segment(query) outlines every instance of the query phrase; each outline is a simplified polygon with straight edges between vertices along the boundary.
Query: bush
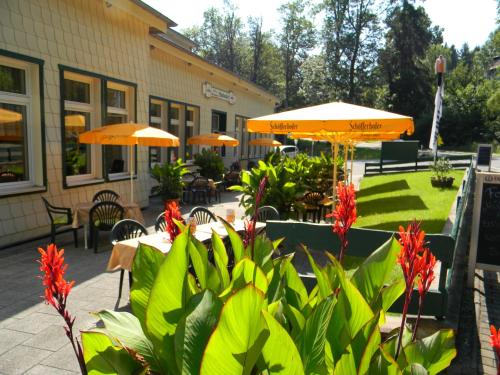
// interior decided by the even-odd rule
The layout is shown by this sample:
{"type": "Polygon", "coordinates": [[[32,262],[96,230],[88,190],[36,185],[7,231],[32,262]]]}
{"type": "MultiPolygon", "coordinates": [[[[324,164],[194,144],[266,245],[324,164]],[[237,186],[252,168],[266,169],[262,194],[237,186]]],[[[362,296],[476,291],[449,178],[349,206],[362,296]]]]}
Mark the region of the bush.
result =
{"type": "Polygon", "coordinates": [[[402,351],[396,356],[397,332],[383,341],[380,329],[387,311],[405,290],[405,281],[401,276],[394,278],[393,273],[400,247],[396,239],[391,239],[374,252],[355,271],[346,273],[334,257],[325,267],[320,267],[304,248],[318,283],[309,294],[292,263],[293,254],[273,258],[279,241],[273,242],[262,236],[257,236],[253,245],[245,246],[237,233],[226,223],[236,264],[230,274],[227,269],[228,255],[224,243],[216,233],[212,234],[213,264],[209,262],[207,248],[190,234],[189,228],[184,228],[166,255],[144,244],[139,245],[132,269],[133,280],[130,300],[133,313],[105,310],[96,314],[102,319],[103,328],[81,333],[88,373],[217,374],[359,374],[415,373],[436,374],[447,367],[456,354],[453,330],[441,330],[426,338],[413,340],[405,327],[402,351]]]}
{"type": "Polygon", "coordinates": [[[162,165],[155,165],[151,171],[151,175],[159,184],[151,189],[153,194],[159,194],[164,199],[179,199],[182,193],[183,184],[182,177],[184,174],[189,172],[180,158],[176,160],[178,161],[171,163],[166,162],[162,165]]]}
{"type": "Polygon", "coordinates": [[[213,179],[215,181],[220,181],[224,172],[224,165],[222,157],[215,152],[207,149],[203,149],[199,154],[194,154],[194,164],[200,168],[199,173],[203,176],[207,178],[213,179]]]}

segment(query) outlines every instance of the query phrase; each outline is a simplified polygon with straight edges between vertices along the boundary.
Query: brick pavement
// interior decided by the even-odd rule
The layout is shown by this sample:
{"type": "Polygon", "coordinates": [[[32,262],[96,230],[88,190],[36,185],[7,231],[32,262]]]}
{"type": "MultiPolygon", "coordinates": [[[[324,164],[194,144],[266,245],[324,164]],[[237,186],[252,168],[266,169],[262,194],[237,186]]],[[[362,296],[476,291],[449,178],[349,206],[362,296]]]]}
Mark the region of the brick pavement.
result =
{"type": "MultiPolygon", "coordinates": [[[[51,306],[45,305],[42,301],[43,290],[40,279],[35,278],[40,274],[36,260],[39,256],[37,248],[50,242],[48,237],[0,251],[0,375],[23,374],[78,374],[79,370],[74,354],[62,327],[62,320],[51,306]]],[[[97,319],[89,313],[103,309],[120,309],[127,308],[128,300],[128,283],[124,282],[122,298],[118,301],[119,272],[109,273],[105,271],[111,248],[107,234],[102,233],[98,254],[94,254],[92,250],[83,250],[83,232],[79,229],[80,248],[74,248],[71,232],[56,236],[58,246],[64,248],[68,265],[67,280],[75,280],[75,285],[69,298],[68,307],[70,312],[77,317],[75,325],[76,331],[88,329],[95,325],[97,319]]],[[[237,218],[243,216],[243,209],[238,206],[240,195],[230,192],[222,193],[222,203],[211,203],[210,208],[216,215],[225,216],[225,210],[230,207],[236,209],[237,218]]],[[[143,213],[149,231],[154,233],[154,220],[162,209],[161,200],[152,197],[149,207],[143,213]]],[[[182,206],[181,211],[185,216],[193,206],[182,206]]]]}

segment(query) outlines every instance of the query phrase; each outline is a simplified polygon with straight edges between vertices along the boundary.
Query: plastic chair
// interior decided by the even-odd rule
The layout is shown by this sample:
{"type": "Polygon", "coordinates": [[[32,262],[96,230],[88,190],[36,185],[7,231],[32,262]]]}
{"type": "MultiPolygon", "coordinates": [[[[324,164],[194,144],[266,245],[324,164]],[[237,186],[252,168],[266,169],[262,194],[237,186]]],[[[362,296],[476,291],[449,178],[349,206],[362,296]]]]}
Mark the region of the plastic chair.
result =
{"type": "MultiPolygon", "coordinates": [[[[111,230],[110,238],[113,245],[120,241],[140,237],[144,235],[148,235],[147,229],[143,225],[138,222],[134,220],[128,219],[124,219],[115,224],[111,230]]],[[[120,273],[119,292],[118,299],[121,299],[123,281],[125,269],[121,269],[120,273]]],[[[129,287],[131,287],[132,281],[132,275],[129,270],[129,287]]]]}
{"type": "Polygon", "coordinates": [[[166,228],[165,214],[166,213],[162,212],[157,217],[155,221],[155,230],[157,233],[160,232],[164,232],[166,228]]]}
{"type": "Polygon", "coordinates": [[[309,216],[312,215],[312,221],[319,223],[321,218],[322,208],[319,203],[324,197],[322,193],[318,192],[309,192],[304,195],[303,200],[303,221],[307,221],[309,216]]]}
{"type": "Polygon", "coordinates": [[[118,222],[123,219],[124,213],[123,207],[114,202],[99,202],[94,205],[89,212],[90,232],[90,241],[94,248],[94,253],[97,253],[98,243],[98,237],[99,231],[111,231],[114,225],[118,222]]]}
{"type": "MultiPolygon", "coordinates": [[[[60,207],[55,206],[51,204],[43,197],[42,198],[44,203],[51,222],[51,243],[55,243],[55,239],[56,231],[58,227],[69,227],[72,223],[73,220],[70,208],[60,207]]],[[[72,228],[74,240],[75,247],[78,247],[77,228],[72,228]]]]}
{"type": "Polygon", "coordinates": [[[119,198],[119,194],[111,190],[101,190],[95,194],[92,200],[94,202],[117,202],[119,198]]]}
{"type": "Polygon", "coordinates": [[[189,214],[189,218],[195,217],[194,218],[196,219],[196,223],[199,225],[203,224],[207,224],[213,221],[217,221],[217,220],[214,214],[209,210],[207,208],[198,206],[199,207],[194,207],[189,214]]]}
{"type": "Polygon", "coordinates": [[[182,196],[182,201],[187,204],[190,200],[191,190],[191,185],[196,178],[195,174],[188,172],[190,173],[185,173],[181,178],[184,185],[183,187],[182,196]]]}
{"type": "Polygon", "coordinates": [[[280,216],[278,211],[277,210],[277,209],[272,206],[263,206],[259,208],[258,215],[258,221],[264,223],[268,221],[266,220],[280,220],[280,216]]]}

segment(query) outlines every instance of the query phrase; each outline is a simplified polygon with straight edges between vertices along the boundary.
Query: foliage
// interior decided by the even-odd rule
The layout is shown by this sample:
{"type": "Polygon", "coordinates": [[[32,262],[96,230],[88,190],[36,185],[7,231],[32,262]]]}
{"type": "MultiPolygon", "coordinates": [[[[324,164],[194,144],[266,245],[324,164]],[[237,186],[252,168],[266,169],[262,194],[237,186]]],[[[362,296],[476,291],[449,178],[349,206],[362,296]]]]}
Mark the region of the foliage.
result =
{"type": "Polygon", "coordinates": [[[214,151],[206,149],[202,149],[200,153],[194,155],[194,164],[200,168],[199,173],[203,176],[207,178],[213,179],[215,181],[220,181],[224,172],[224,165],[222,157],[214,151]]]}
{"type": "Polygon", "coordinates": [[[447,158],[445,158],[441,157],[437,159],[433,165],[431,165],[431,169],[434,173],[435,178],[439,180],[443,180],[447,179],[452,169],[452,168],[451,164],[447,158]]]}
{"type": "Polygon", "coordinates": [[[212,239],[215,263],[209,263],[207,248],[191,236],[187,226],[175,240],[169,253],[164,256],[155,249],[143,244],[139,245],[132,270],[133,280],[131,295],[132,313],[105,310],[98,313],[104,328],[82,333],[85,358],[89,373],[228,374],[291,374],[410,373],[415,367],[433,374],[447,368],[455,355],[453,331],[443,330],[421,340],[412,341],[405,336],[402,353],[396,363],[394,336],[383,342],[380,331],[387,310],[403,292],[401,280],[388,281],[400,247],[395,239],[391,239],[370,255],[349,277],[334,257],[326,267],[318,266],[305,248],[318,283],[309,294],[292,264],[293,254],[273,258],[278,242],[272,242],[262,236],[256,237],[253,257],[249,246],[245,247],[238,234],[225,222],[234,254],[235,266],[229,275],[227,268],[228,254],[222,240],[214,233],[212,239]]]}
{"type": "Polygon", "coordinates": [[[183,185],[182,178],[184,174],[189,172],[182,161],[182,159],[178,159],[172,163],[165,162],[163,165],[155,165],[151,171],[151,176],[160,184],[152,188],[152,193],[160,194],[165,199],[177,199],[181,197],[183,185]]]}

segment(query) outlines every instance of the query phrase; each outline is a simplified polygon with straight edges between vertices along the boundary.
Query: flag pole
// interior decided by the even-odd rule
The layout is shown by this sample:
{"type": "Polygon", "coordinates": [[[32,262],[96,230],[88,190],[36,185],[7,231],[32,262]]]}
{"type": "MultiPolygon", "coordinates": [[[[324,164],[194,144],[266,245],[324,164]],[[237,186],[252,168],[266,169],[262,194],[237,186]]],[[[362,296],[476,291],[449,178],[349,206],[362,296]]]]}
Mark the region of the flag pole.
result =
{"type": "Polygon", "coordinates": [[[437,81],[437,89],[435,99],[435,105],[433,117],[431,136],[430,138],[429,147],[434,153],[434,163],[436,162],[438,149],[439,125],[440,120],[442,115],[443,99],[444,91],[444,75],[446,68],[446,62],[445,58],[440,54],[435,63],[435,70],[437,81]]]}

